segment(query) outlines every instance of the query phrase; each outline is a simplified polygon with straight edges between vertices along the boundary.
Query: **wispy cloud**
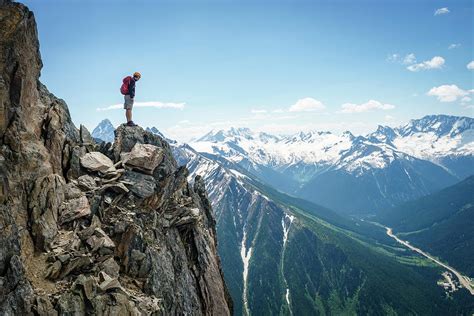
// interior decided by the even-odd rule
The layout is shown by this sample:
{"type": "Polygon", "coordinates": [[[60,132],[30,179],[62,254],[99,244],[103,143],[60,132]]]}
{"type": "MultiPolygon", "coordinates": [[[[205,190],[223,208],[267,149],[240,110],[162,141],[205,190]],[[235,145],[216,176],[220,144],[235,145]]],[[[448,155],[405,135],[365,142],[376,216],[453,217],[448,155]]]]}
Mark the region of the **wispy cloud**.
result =
{"type": "Polygon", "coordinates": [[[381,102],[374,100],[369,100],[368,102],[360,104],[348,103],[341,105],[341,109],[343,109],[338,112],[341,113],[356,113],[369,112],[375,110],[390,110],[395,108],[395,106],[390,104],[385,104],[381,102]]]}
{"type": "Polygon", "coordinates": [[[468,96],[463,96],[465,97],[462,97],[461,101],[461,105],[466,105],[472,101],[472,98],[468,96]]]}
{"type": "Polygon", "coordinates": [[[399,61],[401,56],[399,54],[395,53],[388,55],[386,59],[387,61],[392,62],[397,62],[399,61]]]}
{"type": "MultiPolygon", "coordinates": [[[[136,102],[134,103],[134,107],[144,107],[161,108],[165,108],[178,109],[182,110],[185,106],[185,103],[178,103],[164,102],[154,101],[151,101],[147,102],[136,102]]],[[[106,111],[110,110],[123,109],[123,104],[115,104],[105,107],[95,109],[98,111],[106,111]]]]}
{"type": "Polygon", "coordinates": [[[470,61],[472,62],[469,62],[466,66],[467,69],[470,70],[474,70],[474,61],[470,61]]]}
{"type": "Polygon", "coordinates": [[[442,85],[438,87],[434,87],[427,92],[428,97],[429,96],[434,96],[441,102],[453,102],[464,97],[469,95],[470,92],[474,92],[472,90],[468,91],[460,88],[456,85],[452,84],[453,85],[442,85]]]}
{"type": "Polygon", "coordinates": [[[417,72],[421,70],[438,69],[442,68],[445,63],[445,59],[443,57],[439,56],[435,56],[430,60],[421,62],[421,63],[411,65],[407,67],[408,70],[413,72],[417,72]]]}
{"type": "Polygon", "coordinates": [[[412,64],[416,62],[416,57],[414,53],[410,53],[405,56],[403,60],[403,64],[408,65],[412,64]]]}
{"type": "Polygon", "coordinates": [[[320,101],[309,97],[306,98],[300,99],[293,105],[289,108],[290,113],[291,112],[295,112],[314,111],[318,111],[323,110],[325,109],[325,105],[320,101]]]}
{"type": "Polygon", "coordinates": [[[251,113],[256,114],[268,113],[267,112],[267,110],[263,109],[253,109],[252,108],[251,113]]]}
{"type": "Polygon", "coordinates": [[[437,9],[434,13],[434,16],[442,15],[447,14],[450,12],[448,8],[446,7],[441,8],[437,9]]]}
{"type": "Polygon", "coordinates": [[[451,49],[455,49],[458,48],[462,45],[458,43],[452,43],[454,44],[450,44],[448,47],[448,49],[453,50],[451,49]]]}
{"type": "Polygon", "coordinates": [[[386,59],[389,62],[401,64],[406,65],[410,65],[416,62],[416,57],[414,53],[410,53],[405,55],[404,58],[401,54],[395,53],[388,55],[386,59]]]}

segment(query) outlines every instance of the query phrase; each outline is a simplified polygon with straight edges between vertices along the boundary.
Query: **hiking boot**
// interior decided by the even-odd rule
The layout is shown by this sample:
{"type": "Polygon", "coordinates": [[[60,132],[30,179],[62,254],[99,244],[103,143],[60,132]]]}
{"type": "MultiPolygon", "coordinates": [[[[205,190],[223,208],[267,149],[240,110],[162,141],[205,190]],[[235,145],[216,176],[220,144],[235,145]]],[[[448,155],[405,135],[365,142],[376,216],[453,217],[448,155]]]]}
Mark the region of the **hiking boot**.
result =
{"type": "Polygon", "coordinates": [[[133,121],[129,121],[128,123],[127,121],[127,126],[133,126],[131,127],[136,126],[138,125],[133,122],[133,121]]]}

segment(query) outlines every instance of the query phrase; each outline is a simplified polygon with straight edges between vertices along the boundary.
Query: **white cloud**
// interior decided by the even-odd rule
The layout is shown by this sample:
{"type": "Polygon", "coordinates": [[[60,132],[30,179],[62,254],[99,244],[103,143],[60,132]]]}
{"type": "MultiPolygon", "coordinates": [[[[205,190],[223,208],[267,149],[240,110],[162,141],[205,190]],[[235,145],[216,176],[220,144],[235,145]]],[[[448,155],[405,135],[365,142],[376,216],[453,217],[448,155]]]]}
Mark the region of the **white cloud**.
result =
{"type": "Polygon", "coordinates": [[[453,43],[454,44],[450,44],[448,47],[448,49],[451,49],[449,50],[454,49],[458,48],[462,45],[458,43],[453,43]]]}
{"type": "Polygon", "coordinates": [[[435,11],[434,16],[448,14],[450,12],[448,8],[446,7],[442,7],[444,8],[440,8],[435,11]]]}
{"type": "Polygon", "coordinates": [[[284,113],[284,110],[282,109],[275,109],[277,110],[273,110],[272,113],[284,113]]]}
{"type": "Polygon", "coordinates": [[[468,70],[474,70],[474,61],[470,61],[472,62],[469,62],[466,66],[468,70]]]}
{"type": "Polygon", "coordinates": [[[414,53],[409,53],[411,54],[408,54],[404,57],[403,64],[408,65],[412,64],[416,62],[416,57],[414,53]]]}
{"type": "MultiPolygon", "coordinates": [[[[148,102],[136,102],[134,103],[134,107],[144,107],[163,108],[180,109],[181,111],[184,107],[186,103],[174,103],[166,102],[150,101],[148,102]]],[[[102,108],[98,108],[95,110],[100,111],[105,111],[110,110],[123,109],[123,104],[114,104],[116,105],[111,105],[107,107],[102,108]]]]}
{"type": "Polygon", "coordinates": [[[252,108],[251,113],[256,114],[258,114],[267,113],[267,110],[261,109],[253,109],[252,108]]]}
{"type": "Polygon", "coordinates": [[[441,69],[445,62],[444,58],[440,56],[436,56],[431,59],[432,60],[424,61],[421,63],[411,65],[406,68],[410,71],[415,72],[422,70],[437,69],[441,69]]]}
{"type": "Polygon", "coordinates": [[[312,98],[307,97],[307,98],[300,99],[293,105],[289,108],[290,113],[291,112],[312,111],[317,111],[325,109],[325,105],[320,101],[312,98]]]}
{"type": "Polygon", "coordinates": [[[467,91],[459,88],[458,86],[453,84],[454,85],[443,85],[438,87],[434,87],[428,91],[427,95],[431,96],[435,96],[441,102],[453,102],[457,100],[458,98],[462,98],[468,95],[472,91],[467,91]]]}
{"type": "Polygon", "coordinates": [[[341,109],[340,113],[357,113],[368,112],[374,110],[388,110],[393,109],[396,107],[394,105],[388,104],[384,104],[378,101],[374,100],[370,100],[367,102],[362,104],[346,103],[342,105],[341,104],[342,111],[341,109]]]}

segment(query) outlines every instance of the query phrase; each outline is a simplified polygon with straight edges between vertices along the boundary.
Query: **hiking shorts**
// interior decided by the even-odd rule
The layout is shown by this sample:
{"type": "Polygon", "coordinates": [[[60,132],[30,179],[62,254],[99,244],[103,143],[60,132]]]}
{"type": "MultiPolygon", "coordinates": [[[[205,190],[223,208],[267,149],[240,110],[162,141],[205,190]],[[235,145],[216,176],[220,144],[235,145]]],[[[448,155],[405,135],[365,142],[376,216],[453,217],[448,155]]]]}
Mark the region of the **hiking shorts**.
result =
{"type": "Polygon", "coordinates": [[[130,111],[133,107],[134,101],[130,96],[131,95],[125,95],[124,98],[124,109],[130,109],[130,111]]]}

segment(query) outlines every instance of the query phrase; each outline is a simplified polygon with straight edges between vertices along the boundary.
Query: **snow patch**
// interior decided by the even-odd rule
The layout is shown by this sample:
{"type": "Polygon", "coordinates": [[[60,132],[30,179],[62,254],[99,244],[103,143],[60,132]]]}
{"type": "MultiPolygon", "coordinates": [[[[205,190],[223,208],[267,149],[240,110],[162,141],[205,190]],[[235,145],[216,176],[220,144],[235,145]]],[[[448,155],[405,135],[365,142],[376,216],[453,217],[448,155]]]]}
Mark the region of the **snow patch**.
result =
{"type": "Polygon", "coordinates": [[[252,247],[250,247],[247,252],[245,242],[246,244],[246,233],[245,228],[244,226],[243,239],[242,237],[241,248],[241,256],[244,268],[243,271],[243,281],[244,285],[243,294],[244,307],[246,314],[246,315],[250,315],[250,312],[248,304],[248,295],[247,291],[248,291],[247,287],[248,285],[247,281],[249,264],[252,252],[252,247]]]}
{"type": "Polygon", "coordinates": [[[292,215],[285,214],[285,217],[283,217],[281,223],[282,223],[283,233],[283,247],[285,247],[288,238],[288,234],[292,223],[294,219],[294,216],[292,215]]]}

